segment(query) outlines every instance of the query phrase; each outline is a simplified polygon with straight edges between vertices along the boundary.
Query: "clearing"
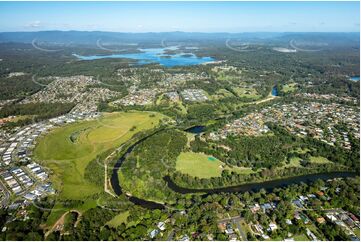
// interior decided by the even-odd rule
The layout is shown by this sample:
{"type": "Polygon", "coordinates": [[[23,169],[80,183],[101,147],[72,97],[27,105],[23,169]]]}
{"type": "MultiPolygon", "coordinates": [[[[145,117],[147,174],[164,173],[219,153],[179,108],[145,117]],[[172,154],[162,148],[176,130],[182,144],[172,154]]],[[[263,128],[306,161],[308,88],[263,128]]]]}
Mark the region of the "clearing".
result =
{"type": "MultiPolygon", "coordinates": [[[[135,134],[141,131],[151,129],[158,125],[161,119],[165,118],[165,116],[157,113],[145,112],[117,112],[115,113],[104,113],[101,118],[95,120],[78,122],[56,128],[44,136],[39,137],[37,146],[34,151],[34,159],[51,170],[50,178],[58,193],[59,202],[55,206],[56,210],[52,210],[47,222],[48,226],[53,224],[64,212],[71,208],[64,208],[61,204],[61,200],[80,200],[85,203],[72,207],[82,212],[92,207],[96,207],[96,201],[90,197],[100,192],[104,189],[102,185],[96,184],[91,182],[85,178],[85,170],[89,163],[101,154],[115,149],[128,140],[135,134]],[[76,142],[70,137],[74,137],[76,133],[76,142]]],[[[104,166],[100,161],[99,168],[104,173],[104,166]]]]}
{"type": "Polygon", "coordinates": [[[224,169],[236,172],[240,174],[249,174],[255,172],[250,169],[252,168],[238,167],[235,166],[231,167],[227,165],[221,161],[212,156],[207,155],[202,153],[186,152],[182,152],[177,159],[176,166],[176,170],[188,175],[196,177],[203,178],[220,177],[222,172],[224,169]]]}

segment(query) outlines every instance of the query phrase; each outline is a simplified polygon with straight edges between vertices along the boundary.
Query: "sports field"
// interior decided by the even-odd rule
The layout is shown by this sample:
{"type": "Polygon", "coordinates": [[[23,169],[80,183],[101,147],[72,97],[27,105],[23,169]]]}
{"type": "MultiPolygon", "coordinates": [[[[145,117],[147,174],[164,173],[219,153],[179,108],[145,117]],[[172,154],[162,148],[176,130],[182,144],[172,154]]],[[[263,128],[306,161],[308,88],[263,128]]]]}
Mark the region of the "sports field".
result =
{"type": "Polygon", "coordinates": [[[187,174],[191,176],[202,178],[220,177],[223,170],[227,170],[236,172],[240,174],[249,174],[254,172],[250,168],[236,167],[230,167],[226,165],[226,164],[219,160],[214,157],[201,153],[187,152],[183,152],[178,156],[176,164],[176,169],[182,173],[187,174]]]}
{"type": "MultiPolygon", "coordinates": [[[[129,139],[137,132],[155,127],[164,116],[156,113],[144,112],[123,112],[119,113],[106,113],[99,120],[83,121],[56,128],[44,137],[40,138],[34,152],[35,159],[45,166],[51,169],[53,173],[50,178],[59,192],[59,198],[64,199],[82,199],[87,196],[100,192],[103,188],[87,181],[84,177],[85,170],[90,161],[91,161],[104,152],[118,147],[129,139]]],[[[105,169],[100,164],[98,169],[105,169]]]]}

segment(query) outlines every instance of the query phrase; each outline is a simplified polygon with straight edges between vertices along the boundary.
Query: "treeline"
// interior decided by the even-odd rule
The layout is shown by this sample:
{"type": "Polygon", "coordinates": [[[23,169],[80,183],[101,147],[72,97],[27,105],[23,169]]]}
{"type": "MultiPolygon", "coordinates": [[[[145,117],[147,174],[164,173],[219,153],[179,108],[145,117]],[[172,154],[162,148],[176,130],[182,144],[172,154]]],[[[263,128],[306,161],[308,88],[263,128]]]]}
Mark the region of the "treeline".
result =
{"type": "Polygon", "coordinates": [[[320,165],[311,163],[304,167],[303,166],[297,167],[287,167],[280,169],[263,169],[260,171],[246,175],[247,174],[240,174],[236,172],[230,172],[227,170],[222,171],[221,177],[203,178],[194,177],[177,171],[172,174],[172,181],[176,184],[181,187],[200,189],[207,188],[219,188],[257,182],[261,182],[290,177],[297,176],[327,172],[344,171],[354,171],[353,169],[339,166],[339,165],[333,163],[320,165]]]}
{"type": "Polygon", "coordinates": [[[292,135],[282,128],[276,125],[268,124],[273,133],[271,136],[249,137],[228,137],[227,139],[216,142],[206,142],[197,137],[191,143],[191,150],[194,152],[202,152],[213,156],[223,161],[230,166],[250,167],[256,172],[248,175],[223,170],[221,177],[216,177],[208,179],[202,179],[178,172],[173,173],[172,180],[181,187],[204,188],[212,188],[236,185],[252,182],[257,182],[293,176],[335,171],[357,171],[359,168],[359,140],[352,138],[350,140],[352,146],[352,150],[348,151],[340,147],[334,147],[313,138],[301,138],[292,135]],[[322,165],[310,162],[311,156],[316,157],[324,157],[333,162],[331,163],[322,165]],[[294,156],[300,158],[300,167],[282,167],[289,163],[294,156]],[[230,151],[223,149],[221,145],[231,148],[230,151]],[[299,149],[305,151],[300,153],[299,149]]]}
{"type": "Polygon", "coordinates": [[[300,147],[300,140],[294,136],[290,135],[280,127],[269,125],[274,135],[266,135],[254,137],[250,136],[232,136],[220,141],[213,143],[202,141],[197,137],[191,144],[191,148],[193,152],[201,152],[209,154],[231,165],[250,167],[257,169],[262,168],[271,168],[279,166],[286,158],[287,153],[294,147],[300,147]],[[224,145],[232,149],[229,151],[224,150],[220,145],[224,145]]]}
{"type": "Polygon", "coordinates": [[[5,105],[0,111],[0,118],[4,118],[9,116],[28,115],[34,116],[32,117],[17,121],[20,123],[10,123],[6,124],[9,126],[23,124],[28,124],[33,122],[37,122],[42,120],[51,118],[65,114],[69,112],[76,105],[72,103],[47,103],[41,102],[43,103],[37,103],[17,104],[5,105]]]}
{"type": "Polygon", "coordinates": [[[7,76],[0,77],[0,100],[3,100],[20,98],[26,97],[25,96],[36,92],[40,90],[41,90],[42,87],[31,80],[31,76],[27,75],[23,75],[25,76],[20,76],[8,78],[7,76]]]}
{"type": "Polygon", "coordinates": [[[119,179],[122,186],[126,191],[130,191],[134,196],[155,201],[173,200],[175,195],[170,189],[167,189],[166,184],[162,177],[175,170],[176,159],[183,149],[187,141],[186,136],[182,132],[174,130],[165,130],[159,132],[148,138],[136,146],[123,163],[119,173],[119,179]]]}

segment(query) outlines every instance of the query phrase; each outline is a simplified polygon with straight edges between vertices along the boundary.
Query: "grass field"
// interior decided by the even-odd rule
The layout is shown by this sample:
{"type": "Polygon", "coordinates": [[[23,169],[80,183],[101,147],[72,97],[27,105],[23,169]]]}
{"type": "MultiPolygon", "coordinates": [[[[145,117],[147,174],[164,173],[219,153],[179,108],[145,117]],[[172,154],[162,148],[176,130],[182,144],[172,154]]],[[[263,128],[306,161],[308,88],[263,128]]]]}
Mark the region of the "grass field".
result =
{"type": "Polygon", "coordinates": [[[311,156],[310,158],[310,162],[313,163],[324,164],[331,163],[331,161],[324,157],[319,156],[317,157],[311,156]]]}
{"type": "Polygon", "coordinates": [[[176,164],[176,169],[181,172],[195,177],[204,178],[217,177],[221,176],[222,171],[225,169],[236,172],[242,174],[249,174],[254,172],[249,168],[233,167],[231,168],[221,161],[211,156],[201,153],[187,152],[183,152],[178,156],[176,164]]]}
{"type": "MultiPolygon", "coordinates": [[[[88,182],[84,179],[84,171],[89,162],[105,151],[116,148],[129,139],[136,133],[142,130],[150,129],[157,125],[163,116],[156,113],[154,117],[150,117],[151,113],[145,112],[129,112],[127,113],[108,113],[98,120],[80,122],[60,127],[55,129],[39,140],[34,152],[35,159],[41,162],[45,167],[50,168],[53,173],[51,177],[53,182],[60,193],[60,197],[64,199],[81,199],[89,195],[99,192],[102,188],[88,182]],[[134,125],[137,129],[130,130],[134,125]],[[69,138],[76,136],[75,140],[69,138]]],[[[98,169],[104,169],[100,165],[98,169]]]]}
{"type": "Polygon", "coordinates": [[[298,241],[309,241],[309,240],[306,234],[299,234],[292,237],[295,239],[293,240],[298,241]]]}
{"type": "MultiPolygon", "coordinates": [[[[119,112],[117,113],[105,113],[99,120],[83,121],[63,126],[55,129],[39,139],[34,152],[34,158],[43,165],[51,170],[50,178],[56,189],[59,193],[58,196],[59,200],[82,200],[84,203],[74,208],[82,212],[97,205],[95,200],[87,197],[100,192],[105,188],[90,182],[84,178],[85,170],[90,161],[94,160],[99,154],[116,148],[131,138],[135,133],[155,127],[164,116],[158,113],[142,112],[119,112]]],[[[61,202],[58,202],[49,217],[46,224],[50,226],[65,212],[62,208],[61,202]]],[[[104,170],[104,167],[100,164],[98,168],[104,170]]]]}
{"type": "MultiPolygon", "coordinates": [[[[281,167],[279,167],[280,169],[290,167],[301,167],[301,162],[300,164],[301,158],[297,157],[292,157],[289,164],[285,164],[281,167]]],[[[312,163],[319,164],[324,164],[331,163],[331,161],[326,158],[322,157],[315,157],[311,156],[310,158],[310,162],[312,163]]]]}
{"type": "Polygon", "coordinates": [[[286,93],[290,92],[294,92],[297,88],[297,83],[290,83],[282,86],[282,91],[286,93]]]}
{"type": "Polygon", "coordinates": [[[210,97],[214,100],[218,100],[228,97],[234,97],[234,95],[230,92],[225,89],[218,89],[220,90],[216,90],[218,91],[210,97]]]}
{"type": "Polygon", "coordinates": [[[112,219],[108,222],[107,221],[107,225],[109,225],[111,227],[115,228],[121,225],[122,223],[127,224],[127,219],[129,215],[129,211],[125,211],[127,212],[123,212],[117,215],[112,219]]]}
{"type": "Polygon", "coordinates": [[[252,98],[256,99],[261,97],[260,96],[257,91],[253,88],[237,87],[232,89],[235,91],[234,92],[240,97],[248,98],[252,98]]]}

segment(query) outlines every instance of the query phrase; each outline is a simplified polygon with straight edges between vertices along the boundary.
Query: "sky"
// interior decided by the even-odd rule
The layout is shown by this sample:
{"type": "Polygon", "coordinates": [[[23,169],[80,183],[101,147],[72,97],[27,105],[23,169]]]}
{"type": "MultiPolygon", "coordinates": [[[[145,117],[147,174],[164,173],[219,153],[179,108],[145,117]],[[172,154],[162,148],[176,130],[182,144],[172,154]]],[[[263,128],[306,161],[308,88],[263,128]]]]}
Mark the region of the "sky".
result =
{"type": "Polygon", "coordinates": [[[360,2],[355,2],[0,2],[0,32],[56,30],[112,31],[117,32],[159,32],[174,31],[197,32],[359,32],[360,26],[360,2]]]}

